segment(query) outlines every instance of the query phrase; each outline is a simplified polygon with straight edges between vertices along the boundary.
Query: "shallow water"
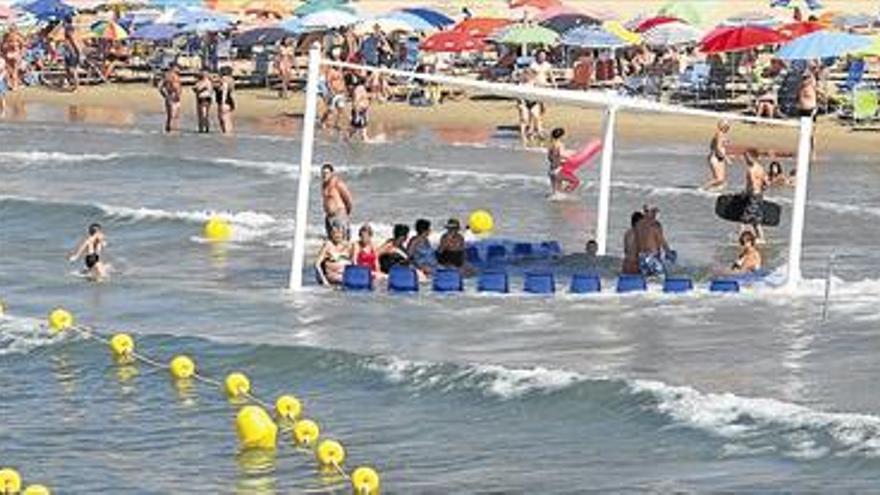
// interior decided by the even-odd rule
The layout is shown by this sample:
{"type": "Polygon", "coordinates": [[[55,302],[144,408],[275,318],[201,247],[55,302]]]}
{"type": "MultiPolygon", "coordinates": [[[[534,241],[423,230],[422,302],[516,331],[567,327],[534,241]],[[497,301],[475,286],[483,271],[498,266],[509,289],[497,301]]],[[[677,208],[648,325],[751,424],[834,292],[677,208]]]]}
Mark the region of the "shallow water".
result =
{"type": "MultiPolygon", "coordinates": [[[[351,295],[312,288],[296,297],[282,290],[288,277],[299,146],[295,139],[246,134],[235,139],[189,135],[165,138],[150,119],[122,128],[32,121],[0,125],[0,295],[11,308],[0,324],[0,462],[66,493],[290,493],[338,484],[317,474],[312,461],[284,447],[272,461],[238,454],[232,424],[236,409],[219,392],[201,384],[177,390],[164,373],[143,366],[119,370],[97,343],[77,336],[50,340],[41,329],[41,318],[54,306],[68,307],[85,323],[108,333],[122,329],[134,333],[141,350],[164,361],[181,352],[193,354],[204,373],[218,377],[235,369],[247,372],[261,398],[295,392],[329,435],[342,440],[349,450],[349,465],[375,464],[389,493],[550,493],[617,492],[870,491],[880,479],[880,428],[876,324],[880,198],[876,157],[823,156],[813,169],[805,246],[805,281],[794,295],[764,288],[725,298],[701,291],[685,296],[603,294],[592,298],[464,295],[460,297],[351,295]],[[117,271],[111,283],[85,283],[65,259],[86,224],[104,223],[110,239],[109,260],[117,271]],[[224,247],[208,244],[200,236],[202,222],[219,211],[235,225],[235,239],[224,247]],[[830,253],[836,253],[829,322],[821,323],[824,275],[830,253]]],[[[572,200],[548,202],[542,155],[516,150],[509,136],[493,135],[484,143],[451,145],[429,130],[418,130],[375,145],[322,140],[316,158],[337,163],[356,196],[356,220],[369,220],[385,235],[393,224],[425,216],[438,224],[479,207],[493,209],[499,235],[515,239],[558,239],[568,251],[579,251],[595,224],[595,171],[586,171],[587,187],[572,200]]],[[[703,148],[622,142],[615,161],[611,237],[615,255],[630,211],[646,203],[658,204],[667,233],[683,264],[699,271],[728,264],[735,253],[735,226],[714,219],[713,197],[689,188],[704,178],[703,148]]],[[[787,217],[765,250],[773,267],[784,265],[788,232],[787,217]]],[[[317,247],[322,221],[317,203],[313,203],[308,244],[317,247]]],[[[772,194],[789,212],[791,192],[772,194]]],[[[741,183],[741,170],[734,168],[732,182],[741,183]]]]}

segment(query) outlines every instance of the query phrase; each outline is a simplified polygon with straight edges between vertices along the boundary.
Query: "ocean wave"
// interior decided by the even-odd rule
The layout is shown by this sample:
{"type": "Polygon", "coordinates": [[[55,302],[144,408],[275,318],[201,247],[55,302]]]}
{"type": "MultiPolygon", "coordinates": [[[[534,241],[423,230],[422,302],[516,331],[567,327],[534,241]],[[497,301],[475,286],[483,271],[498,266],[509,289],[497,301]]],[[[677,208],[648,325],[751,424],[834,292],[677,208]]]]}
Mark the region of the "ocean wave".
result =
{"type": "Polygon", "coordinates": [[[0,356],[22,354],[26,354],[35,349],[47,346],[59,340],[51,336],[41,321],[33,318],[15,317],[8,315],[0,315],[0,356]]]}
{"type": "Polygon", "coordinates": [[[14,165],[28,165],[38,163],[48,163],[52,164],[61,163],[106,162],[121,158],[123,155],[119,153],[108,153],[104,154],[90,153],[71,153],[51,151],[2,151],[0,154],[0,163],[10,163],[14,165]]]}

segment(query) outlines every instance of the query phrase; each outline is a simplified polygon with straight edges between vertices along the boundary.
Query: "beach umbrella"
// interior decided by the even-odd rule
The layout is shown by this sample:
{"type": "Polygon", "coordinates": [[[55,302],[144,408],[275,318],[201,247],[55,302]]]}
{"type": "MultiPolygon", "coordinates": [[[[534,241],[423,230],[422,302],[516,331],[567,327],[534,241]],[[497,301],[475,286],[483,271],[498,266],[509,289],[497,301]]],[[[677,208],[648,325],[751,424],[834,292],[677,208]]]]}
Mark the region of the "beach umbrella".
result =
{"type": "Polygon", "coordinates": [[[717,8],[716,2],[709,0],[674,0],[662,6],[658,13],[660,15],[674,17],[693,25],[699,25],[704,24],[707,19],[717,8]]]}
{"type": "Polygon", "coordinates": [[[646,18],[628,27],[632,30],[639,33],[643,33],[661,25],[673,23],[681,23],[685,22],[676,17],[660,15],[658,16],[646,18]]]}
{"type": "Polygon", "coordinates": [[[387,19],[391,19],[403,22],[410,26],[412,31],[433,31],[437,29],[435,25],[427,21],[423,18],[411,13],[402,11],[395,11],[380,17],[387,19]]]}
{"type": "Polygon", "coordinates": [[[305,26],[302,22],[301,18],[297,18],[293,17],[283,21],[276,26],[281,29],[292,35],[297,35],[309,32],[315,30],[305,26]]]}
{"type": "Polygon", "coordinates": [[[361,20],[355,28],[355,32],[362,35],[371,33],[377,25],[381,31],[385,33],[400,32],[412,32],[417,30],[412,25],[403,20],[390,17],[378,17],[361,20]]]}
{"type": "Polygon", "coordinates": [[[791,41],[783,46],[777,53],[777,57],[786,60],[811,60],[837,57],[869,48],[873,43],[872,37],[845,33],[818,31],[791,41]]]}
{"type": "Polygon", "coordinates": [[[696,28],[684,23],[677,22],[657,26],[643,33],[642,36],[645,43],[652,46],[668,46],[692,43],[698,42],[702,37],[702,32],[696,28]]]}
{"type": "Polygon", "coordinates": [[[154,22],[161,24],[174,24],[182,26],[199,22],[204,23],[211,22],[232,24],[232,17],[222,13],[200,7],[182,7],[169,10],[160,15],[154,22]]]}
{"type": "Polygon", "coordinates": [[[455,24],[455,21],[441,12],[432,9],[424,8],[405,8],[401,10],[403,12],[411,14],[421,18],[435,27],[441,28],[455,24]]]}
{"type": "Polygon", "coordinates": [[[172,39],[179,34],[179,29],[175,26],[170,24],[152,23],[138,27],[130,34],[130,38],[132,39],[148,41],[162,41],[172,39]]]}
{"type": "Polygon", "coordinates": [[[328,9],[304,16],[300,20],[304,27],[312,29],[336,29],[353,25],[358,23],[361,19],[356,15],[344,10],[328,9]]]}
{"type": "Polygon", "coordinates": [[[134,27],[138,26],[142,26],[153,22],[160,16],[159,12],[152,10],[139,10],[135,11],[130,11],[126,13],[118,20],[119,24],[127,29],[130,35],[134,27]]]}
{"type": "Polygon", "coordinates": [[[461,21],[452,28],[453,31],[457,31],[464,32],[471,36],[479,39],[483,39],[488,37],[500,30],[511,24],[510,20],[498,18],[472,18],[461,21]]]}
{"type": "Polygon", "coordinates": [[[183,33],[194,33],[198,34],[226,32],[232,29],[233,25],[231,22],[225,20],[213,19],[200,19],[185,25],[179,30],[183,33]]]}
{"type": "Polygon", "coordinates": [[[782,43],[787,41],[782,35],[772,29],[753,26],[740,26],[736,27],[719,27],[709,33],[701,40],[699,48],[703,53],[722,53],[742,51],[766,45],[782,43]]]}
{"type": "Polygon", "coordinates": [[[300,17],[309,15],[326,10],[342,10],[354,14],[355,10],[350,6],[348,0],[315,0],[313,1],[309,1],[301,5],[293,11],[293,14],[300,17]]]}
{"type": "Polygon", "coordinates": [[[588,16],[584,14],[572,13],[570,14],[563,14],[557,15],[541,22],[540,25],[550,29],[558,33],[563,33],[577,27],[584,25],[591,25],[602,24],[599,20],[588,16]]]}
{"type": "Polygon", "coordinates": [[[544,27],[525,24],[520,24],[508,28],[498,33],[495,38],[495,41],[506,44],[525,45],[555,45],[559,40],[559,34],[552,30],[544,27]]]}
{"type": "Polygon", "coordinates": [[[485,44],[481,39],[474,37],[463,31],[449,30],[451,31],[441,31],[430,36],[423,41],[421,45],[422,49],[429,52],[443,52],[458,53],[470,51],[481,51],[485,49],[485,44]]]}
{"type": "Polygon", "coordinates": [[[788,39],[792,40],[811,33],[825,29],[825,25],[817,22],[808,22],[795,22],[776,27],[775,30],[788,39]]]}
{"type": "Polygon", "coordinates": [[[124,28],[114,21],[100,21],[92,25],[91,30],[95,37],[112,41],[119,41],[129,38],[129,33],[124,28]]]}
{"type": "Polygon", "coordinates": [[[527,7],[542,10],[562,6],[562,0],[511,0],[508,6],[512,9],[521,8],[525,8],[527,7]]]}
{"type": "Polygon", "coordinates": [[[203,3],[202,0],[150,0],[146,3],[151,7],[166,11],[181,8],[188,8],[203,7],[203,3]]]}
{"type": "Polygon", "coordinates": [[[844,29],[848,29],[873,26],[877,22],[877,17],[866,14],[860,14],[846,14],[835,16],[832,23],[837,27],[844,29]]]}
{"type": "Polygon", "coordinates": [[[241,48],[249,48],[254,46],[273,45],[290,36],[290,33],[285,30],[278,27],[262,27],[245,31],[238,34],[233,38],[232,45],[241,48]]]}
{"type": "Polygon", "coordinates": [[[730,17],[724,20],[720,25],[721,26],[733,27],[744,26],[754,26],[771,28],[781,23],[781,21],[774,16],[763,12],[747,12],[730,17]]]}
{"type": "Polygon", "coordinates": [[[629,44],[637,44],[641,42],[641,38],[640,34],[626,29],[619,21],[607,21],[602,24],[603,29],[621,38],[629,44]]]}
{"type": "Polygon", "coordinates": [[[280,19],[284,18],[292,14],[292,6],[287,2],[279,0],[252,0],[244,4],[243,12],[247,15],[270,15],[280,19]]]}
{"type": "Polygon", "coordinates": [[[600,26],[593,26],[582,26],[574,29],[564,34],[559,42],[563,45],[582,48],[599,49],[616,49],[632,45],[628,41],[607,30],[600,26]]]}
{"type": "Polygon", "coordinates": [[[810,10],[818,10],[824,8],[819,0],[771,0],[770,6],[776,8],[791,8],[803,6],[810,10]]]}
{"type": "Polygon", "coordinates": [[[23,9],[36,17],[39,21],[48,21],[63,20],[72,17],[76,12],[73,7],[59,0],[38,0],[24,5],[23,9]]]}
{"type": "Polygon", "coordinates": [[[873,36],[871,45],[864,49],[854,52],[854,55],[861,56],[867,56],[880,57],[880,36],[873,36]]]}

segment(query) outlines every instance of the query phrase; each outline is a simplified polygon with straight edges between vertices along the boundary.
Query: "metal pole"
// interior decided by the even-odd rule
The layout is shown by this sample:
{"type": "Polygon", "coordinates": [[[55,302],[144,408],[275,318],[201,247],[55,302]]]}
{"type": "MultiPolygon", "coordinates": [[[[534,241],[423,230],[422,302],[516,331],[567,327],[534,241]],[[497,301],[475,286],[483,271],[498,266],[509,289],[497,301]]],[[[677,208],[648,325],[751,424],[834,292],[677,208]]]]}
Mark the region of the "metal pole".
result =
{"type": "Polygon", "coordinates": [[[814,125],[812,119],[808,117],[802,117],[800,121],[800,131],[797,161],[797,170],[795,196],[793,205],[786,286],[790,290],[795,288],[801,279],[801,266],[803,235],[805,223],[805,215],[809,176],[809,172],[812,150],[812,139],[814,125]]]}
{"type": "Polygon", "coordinates": [[[317,112],[318,89],[321,61],[321,45],[317,42],[312,45],[309,52],[308,75],[306,90],[306,98],[303,125],[300,166],[294,239],[289,289],[293,291],[301,291],[303,286],[304,253],[309,209],[309,196],[312,171],[312,162],[317,112]]]}
{"type": "Polygon", "coordinates": [[[617,106],[612,105],[606,108],[603,125],[604,131],[600,177],[598,207],[597,232],[598,255],[607,255],[607,243],[610,207],[611,177],[611,170],[613,159],[617,106]]]}

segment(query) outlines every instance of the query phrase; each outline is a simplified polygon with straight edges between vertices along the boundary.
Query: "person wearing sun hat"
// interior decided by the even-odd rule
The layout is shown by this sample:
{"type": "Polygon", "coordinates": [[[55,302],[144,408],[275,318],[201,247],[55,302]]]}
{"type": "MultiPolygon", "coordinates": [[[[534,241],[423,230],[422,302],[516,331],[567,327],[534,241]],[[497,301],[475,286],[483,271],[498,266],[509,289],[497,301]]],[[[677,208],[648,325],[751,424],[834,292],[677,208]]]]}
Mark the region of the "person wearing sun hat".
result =
{"type": "Polygon", "coordinates": [[[463,267],[465,263],[465,252],[466,246],[464,237],[461,233],[461,222],[456,218],[450,218],[445,225],[446,232],[441,236],[437,250],[437,258],[439,265],[450,268],[455,268],[459,269],[463,267]]]}

